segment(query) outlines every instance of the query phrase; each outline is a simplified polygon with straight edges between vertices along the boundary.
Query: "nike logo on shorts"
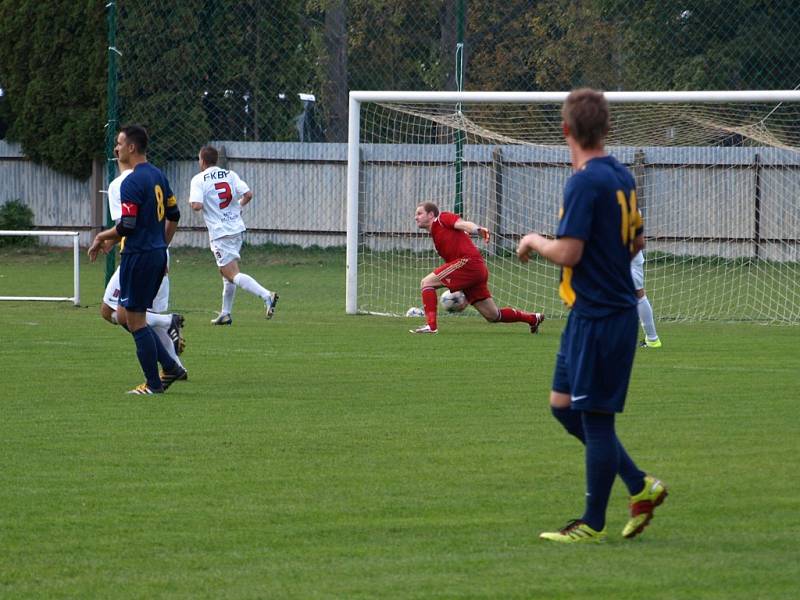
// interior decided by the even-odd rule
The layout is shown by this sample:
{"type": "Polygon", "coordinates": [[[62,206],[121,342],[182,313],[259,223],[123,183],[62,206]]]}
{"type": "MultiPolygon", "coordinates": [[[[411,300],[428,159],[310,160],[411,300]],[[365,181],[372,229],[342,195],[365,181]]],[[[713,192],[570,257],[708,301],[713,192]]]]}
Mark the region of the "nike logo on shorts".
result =
{"type": "Polygon", "coordinates": [[[575,396],[571,396],[571,402],[573,402],[573,403],[584,399],[588,397],[588,394],[584,394],[586,395],[575,396]]]}

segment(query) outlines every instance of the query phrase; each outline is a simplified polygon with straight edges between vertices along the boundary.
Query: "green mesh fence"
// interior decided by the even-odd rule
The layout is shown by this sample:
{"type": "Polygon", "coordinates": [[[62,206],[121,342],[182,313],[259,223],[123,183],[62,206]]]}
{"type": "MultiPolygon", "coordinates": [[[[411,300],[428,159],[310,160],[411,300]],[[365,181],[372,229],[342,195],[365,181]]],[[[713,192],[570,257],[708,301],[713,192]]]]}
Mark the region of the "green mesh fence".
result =
{"type": "Polygon", "coordinates": [[[455,52],[459,22],[464,30],[464,90],[560,90],[586,85],[609,89],[792,89],[800,84],[800,4],[790,1],[754,2],[644,0],[634,3],[625,1],[519,0],[506,2],[443,0],[186,0],[170,4],[154,0],[118,0],[113,8],[117,11],[118,87],[118,120],[146,122],[153,136],[154,159],[193,157],[199,145],[208,140],[265,141],[346,141],[347,95],[350,89],[456,90],[455,52]]]}

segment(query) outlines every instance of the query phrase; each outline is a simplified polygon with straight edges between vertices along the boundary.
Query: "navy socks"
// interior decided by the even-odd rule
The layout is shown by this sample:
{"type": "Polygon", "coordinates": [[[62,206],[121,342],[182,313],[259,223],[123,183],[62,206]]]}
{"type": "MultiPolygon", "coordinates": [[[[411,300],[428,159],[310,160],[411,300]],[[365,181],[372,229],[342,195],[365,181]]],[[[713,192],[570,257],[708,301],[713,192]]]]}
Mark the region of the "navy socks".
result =
{"type": "Polygon", "coordinates": [[[166,351],[158,338],[148,325],[132,333],[136,346],[136,353],[146,379],[147,385],[152,389],[160,389],[163,387],[159,375],[158,366],[159,362],[166,371],[171,372],[174,370],[177,364],[166,351]]]}
{"type": "MultiPolygon", "coordinates": [[[[559,408],[551,407],[552,414],[561,423],[565,430],[586,445],[587,485],[591,479],[601,486],[594,491],[589,490],[590,498],[596,499],[596,493],[602,493],[607,485],[602,482],[608,475],[603,473],[608,464],[616,466],[615,474],[619,474],[631,495],[638,493],[643,487],[645,474],[636,466],[615,434],[614,423],[614,415],[605,415],[597,413],[586,413],[568,408],[559,408]],[[586,443],[586,430],[585,423],[587,416],[591,422],[589,426],[595,434],[591,446],[586,443]],[[615,459],[614,452],[610,450],[612,437],[617,449],[615,459]],[[608,444],[609,448],[604,448],[603,444],[608,444]],[[611,435],[607,432],[609,424],[611,435]]],[[[588,522],[593,529],[600,530],[604,526],[605,510],[613,481],[613,475],[606,491],[605,500],[602,504],[602,514],[595,513],[590,517],[599,528],[588,522]]]]}

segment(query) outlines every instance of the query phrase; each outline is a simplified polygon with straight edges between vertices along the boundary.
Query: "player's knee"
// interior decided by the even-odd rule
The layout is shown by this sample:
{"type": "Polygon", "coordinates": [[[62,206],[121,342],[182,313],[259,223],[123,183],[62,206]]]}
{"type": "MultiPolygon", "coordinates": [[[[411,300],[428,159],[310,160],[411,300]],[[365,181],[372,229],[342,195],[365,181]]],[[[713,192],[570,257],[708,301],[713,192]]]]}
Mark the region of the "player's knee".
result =
{"type": "Polygon", "coordinates": [[[114,321],[112,319],[113,310],[107,304],[102,304],[100,308],[100,314],[102,318],[110,323],[114,324],[114,321]]]}

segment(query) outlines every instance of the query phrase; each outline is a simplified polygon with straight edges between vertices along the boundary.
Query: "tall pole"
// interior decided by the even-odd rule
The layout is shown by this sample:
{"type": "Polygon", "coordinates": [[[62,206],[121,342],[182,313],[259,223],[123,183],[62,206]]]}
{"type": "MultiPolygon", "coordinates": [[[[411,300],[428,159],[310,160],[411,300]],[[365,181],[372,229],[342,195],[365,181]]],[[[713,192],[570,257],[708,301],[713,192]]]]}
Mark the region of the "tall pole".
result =
{"type": "MultiPolygon", "coordinates": [[[[466,10],[466,0],[457,0],[457,12],[456,16],[457,30],[455,65],[456,84],[458,93],[463,91],[464,63],[464,38],[466,10]]],[[[463,129],[459,128],[456,132],[455,147],[456,152],[455,159],[455,191],[454,212],[460,216],[463,216],[463,148],[465,135],[463,129]]],[[[462,113],[462,105],[459,101],[456,106],[457,115],[460,117],[462,113]]]]}
{"type": "MultiPolygon", "coordinates": [[[[109,0],[106,6],[107,10],[108,67],[107,86],[107,114],[105,150],[107,162],[106,167],[106,184],[110,183],[116,176],[116,161],[114,156],[115,138],[118,127],[117,122],[117,67],[116,60],[121,54],[116,47],[116,0],[109,0]]],[[[106,285],[113,275],[115,268],[115,253],[113,249],[107,254],[105,270],[105,279],[106,285]]],[[[106,207],[106,226],[111,227],[113,223],[106,207]]]]}

